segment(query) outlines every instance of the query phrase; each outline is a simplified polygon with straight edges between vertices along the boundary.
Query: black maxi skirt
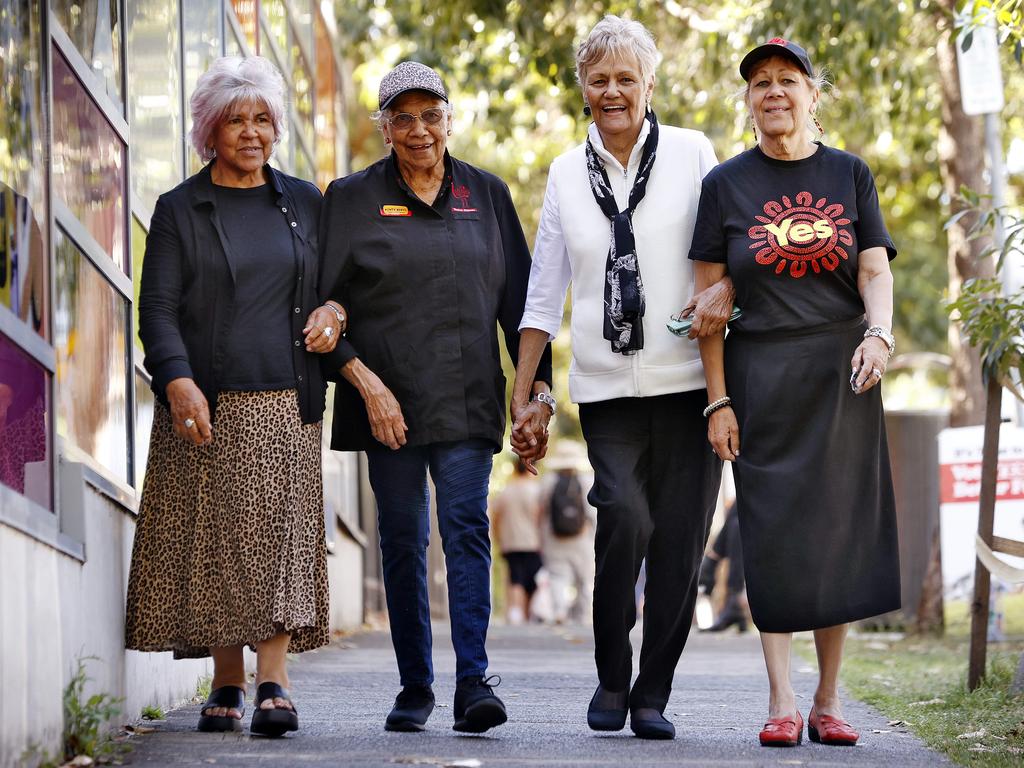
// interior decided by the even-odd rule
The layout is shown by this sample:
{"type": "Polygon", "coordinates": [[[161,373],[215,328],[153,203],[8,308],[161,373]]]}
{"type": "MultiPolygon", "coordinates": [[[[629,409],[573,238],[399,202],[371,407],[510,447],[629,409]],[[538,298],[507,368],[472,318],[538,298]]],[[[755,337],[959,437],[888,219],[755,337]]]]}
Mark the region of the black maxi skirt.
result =
{"type": "Polygon", "coordinates": [[[858,396],[849,387],[850,361],[866,327],[862,318],[793,331],[760,333],[729,332],[725,347],[726,382],[740,430],[740,455],[734,466],[748,600],[753,620],[760,631],[782,633],[830,627],[898,609],[901,604],[896,514],[879,385],[858,396]]]}

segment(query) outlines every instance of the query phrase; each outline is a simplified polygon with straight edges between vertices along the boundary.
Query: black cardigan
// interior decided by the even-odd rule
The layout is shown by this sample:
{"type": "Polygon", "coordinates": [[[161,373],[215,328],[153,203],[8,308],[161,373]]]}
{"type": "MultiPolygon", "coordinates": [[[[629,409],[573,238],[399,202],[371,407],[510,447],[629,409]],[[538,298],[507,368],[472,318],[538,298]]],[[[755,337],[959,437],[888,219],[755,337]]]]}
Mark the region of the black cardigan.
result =
{"type": "MultiPolygon", "coordinates": [[[[239,257],[231,251],[218,217],[210,164],[158,199],[146,243],[139,300],[139,333],[145,352],[144,365],[152,377],[152,388],[158,400],[167,406],[166,384],[179,377],[192,378],[208,400],[213,418],[225,355],[224,344],[234,308],[234,265],[239,257]]],[[[292,242],[298,256],[291,322],[293,343],[290,349],[296,375],[296,385],[303,424],[322,420],[326,386],[317,354],[306,352],[302,330],[309,313],[323,302],[318,290],[319,269],[318,238],[321,193],[314,185],[266,166],[263,172],[276,193],[276,203],[292,231],[292,242]]]]}

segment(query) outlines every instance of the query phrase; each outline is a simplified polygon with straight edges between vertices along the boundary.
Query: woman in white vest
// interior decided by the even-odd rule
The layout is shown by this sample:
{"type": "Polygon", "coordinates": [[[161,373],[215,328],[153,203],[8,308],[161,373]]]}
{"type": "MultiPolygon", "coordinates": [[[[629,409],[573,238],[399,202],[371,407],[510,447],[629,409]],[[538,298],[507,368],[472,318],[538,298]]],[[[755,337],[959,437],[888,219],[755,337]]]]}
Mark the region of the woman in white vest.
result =
{"type": "Polygon", "coordinates": [[[669,698],[674,670],[688,635],[695,601],[697,576],[719,487],[721,463],[708,446],[702,412],[708,400],[697,343],[671,335],[665,323],[683,308],[696,308],[694,325],[702,335],[722,330],[733,301],[728,280],[693,298],[693,272],[688,260],[702,178],[717,162],[710,140],[697,131],[659,125],[650,104],[659,55],[650,33],[639,23],[607,15],[580,46],[576,55],[577,77],[583,92],[585,114],[594,116],[586,142],[558,157],[551,166],[533,258],[512,406],[514,451],[532,462],[544,457],[548,423],[555,405],[550,395],[529,399],[535,370],[545,345],[559,332],[568,285],[572,283],[570,398],[579,405],[581,425],[596,479],[588,498],[598,512],[593,616],[598,685],[588,709],[588,725],[598,731],[620,731],[629,714],[631,729],[640,738],[674,738],[674,725],[662,715],[669,698]],[[634,586],[645,557],[648,571],[639,675],[633,680],[630,632],[636,621],[634,586]]]}

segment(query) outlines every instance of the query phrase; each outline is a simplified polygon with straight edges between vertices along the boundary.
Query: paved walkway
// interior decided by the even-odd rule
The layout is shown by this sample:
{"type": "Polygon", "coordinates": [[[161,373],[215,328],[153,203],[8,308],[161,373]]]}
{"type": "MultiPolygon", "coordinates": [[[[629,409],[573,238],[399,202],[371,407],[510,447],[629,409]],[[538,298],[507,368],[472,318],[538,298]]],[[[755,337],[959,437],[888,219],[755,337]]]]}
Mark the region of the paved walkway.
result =
{"type": "MultiPolygon", "coordinates": [[[[846,716],[861,729],[862,742],[853,748],[827,747],[807,741],[796,749],[763,749],[755,741],[766,707],[767,687],[756,634],[715,636],[693,634],[677,670],[673,694],[665,714],[677,725],[677,739],[669,742],[641,741],[628,732],[601,735],[586,729],[585,708],[596,682],[589,628],[492,627],[489,645],[491,670],[504,678],[498,690],[509,711],[510,723],[479,736],[460,735],[451,730],[454,659],[444,625],[435,625],[435,693],[439,702],[424,734],[387,733],[382,723],[398,690],[391,645],[385,632],[364,633],[298,658],[291,666],[292,686],[303,730],[283,740],[265,740],[242,734],[201,734],[195,731],[198,704],[170,712],[166,721],[153,723],[157,731],[133,739],[134,750],[127,758],[131,765],[160,766],[380,766],[413,765],[476,768],[520,766],[761,766],[790,765],[860,766],[945,766],[952,765],[900,727],[889,727],[885,718],[863,704],[847,699],[846,716]]],[[[794,681],[804,716],[809,708],[816,672],[794,657],[794,681]]]]}

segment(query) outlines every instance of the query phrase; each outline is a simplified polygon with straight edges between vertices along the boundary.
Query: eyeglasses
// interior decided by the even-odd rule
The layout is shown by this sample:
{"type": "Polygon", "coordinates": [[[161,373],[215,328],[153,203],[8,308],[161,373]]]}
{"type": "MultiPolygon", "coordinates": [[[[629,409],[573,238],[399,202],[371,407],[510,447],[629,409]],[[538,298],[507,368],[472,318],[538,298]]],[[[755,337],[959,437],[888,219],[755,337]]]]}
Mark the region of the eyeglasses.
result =
{"type": "Polygon", "coordinates": [[[387,119],[387,122],[395,129],[403,130],[411,128],[418,119],[421,119],[425,125],[431,126],[440,123],[444,118],[446,114],[446,110],[442,108],[427,108],[417,115],[409,113],[399,113],[387,119]]]}

